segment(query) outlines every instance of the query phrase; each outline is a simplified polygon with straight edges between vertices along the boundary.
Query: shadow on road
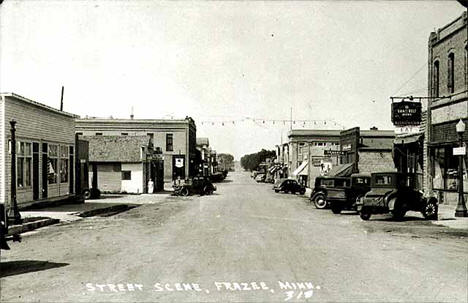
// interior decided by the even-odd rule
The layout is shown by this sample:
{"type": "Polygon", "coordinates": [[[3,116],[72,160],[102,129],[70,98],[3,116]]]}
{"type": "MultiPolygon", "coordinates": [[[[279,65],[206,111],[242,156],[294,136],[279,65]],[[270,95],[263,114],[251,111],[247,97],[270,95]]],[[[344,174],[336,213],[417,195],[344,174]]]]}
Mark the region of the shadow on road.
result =
{"type": "Polygon", "coordinates": [[[46,261],[30,260],[25,260],[21,261],[14,261],[4,262],[0,263],[0,278],[22,274],[26,273],[39,271],[46,270],[54,268],[63,267],[69,265],[69,263],[58,263],[46,261]]]}

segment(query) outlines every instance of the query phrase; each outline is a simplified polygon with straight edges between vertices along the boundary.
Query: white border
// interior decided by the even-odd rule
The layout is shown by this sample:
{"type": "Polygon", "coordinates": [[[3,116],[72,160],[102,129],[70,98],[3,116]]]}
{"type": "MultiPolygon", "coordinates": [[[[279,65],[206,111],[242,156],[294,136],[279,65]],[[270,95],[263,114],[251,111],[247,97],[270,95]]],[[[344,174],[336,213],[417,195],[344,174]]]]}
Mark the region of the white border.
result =
{"type": "Polygon", "coordinates": [[[2,115],[0,115],[0,142],[1,146],[0,151],[1,152],[3,153],[2,157],[1,170],[0,172],[3,176],[0,185],[1,188],[0,203],[5,203],[5,184],[6,180],[5,167],[5,159],[6,155],[5,150],[5,113],[5,106],[6,98],[2,94],[1,99],[1,103],[0,105],[2,109],[2,115]]]}

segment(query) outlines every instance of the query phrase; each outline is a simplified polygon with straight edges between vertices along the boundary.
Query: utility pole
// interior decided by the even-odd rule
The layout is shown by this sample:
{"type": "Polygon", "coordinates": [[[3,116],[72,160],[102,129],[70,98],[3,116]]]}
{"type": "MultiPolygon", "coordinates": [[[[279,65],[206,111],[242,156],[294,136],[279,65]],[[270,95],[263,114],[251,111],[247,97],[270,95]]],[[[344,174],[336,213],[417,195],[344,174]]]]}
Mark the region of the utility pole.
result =
{"type": "Polygon", "coordinates": [[[63,102],[64,90],[64,86],[62,86],[61,91],[61,100],[60,107],[60,111],[63,111],[63,102]]]}
{"type": "Polygon", "coordinates": [[[290,130],[292,130],[292,107],[290,107],[290,130]]]}

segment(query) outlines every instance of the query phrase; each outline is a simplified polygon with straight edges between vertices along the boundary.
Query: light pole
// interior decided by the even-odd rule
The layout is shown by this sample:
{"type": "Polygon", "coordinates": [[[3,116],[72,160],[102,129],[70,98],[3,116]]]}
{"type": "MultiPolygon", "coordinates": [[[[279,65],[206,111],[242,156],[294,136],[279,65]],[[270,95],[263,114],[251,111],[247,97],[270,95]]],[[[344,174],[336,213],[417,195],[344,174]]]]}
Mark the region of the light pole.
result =
{"type": "MultiPolygon", "coordinates": [[[[463,158],[465,153],[460,153],[459,157],[459,161],[458,176],[459,177],[458,192],[459,194],[457,207],[455,212],[455,216],[458,217],[467,217],[467,210],[464,199],[463,178],[463,163],[464,159],[463,158]]],[[[465,125],[461,119],[460,120],[456,125],[456,129],[459,139],[459,147],[463,147],[463,134],[465,131],[465,125]]]]}
{"type": "Polygon", "coordinates": [[[16,173],[16,123],[15,119],[10,121],[11,129],[11,179],[10,184],[11,182],[11,188],[10,193],[11,197],[10,206],[8,214],[9,219],[13,221],[14,224],[21,224],[21,216],[17,206],[16,185],[17,180],[16,173]]]}

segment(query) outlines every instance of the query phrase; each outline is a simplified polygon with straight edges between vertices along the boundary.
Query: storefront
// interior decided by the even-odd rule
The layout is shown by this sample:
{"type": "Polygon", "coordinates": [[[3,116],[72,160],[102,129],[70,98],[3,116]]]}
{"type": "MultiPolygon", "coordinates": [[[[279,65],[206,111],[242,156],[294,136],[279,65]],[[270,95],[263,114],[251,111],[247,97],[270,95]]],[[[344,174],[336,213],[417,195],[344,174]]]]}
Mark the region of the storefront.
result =
{"type": "Polygon", "coordinates": [[[424,133],[417,133],[415,134],[410,134],[400,135],[394,140],[393,151],[393,160],[398,172],[416,174],[415,183],[416,189],[421,190],[423,189],[423,175],[424,173],[423,164],[424,156],[423,158],[424,146],[424,133]]]}

